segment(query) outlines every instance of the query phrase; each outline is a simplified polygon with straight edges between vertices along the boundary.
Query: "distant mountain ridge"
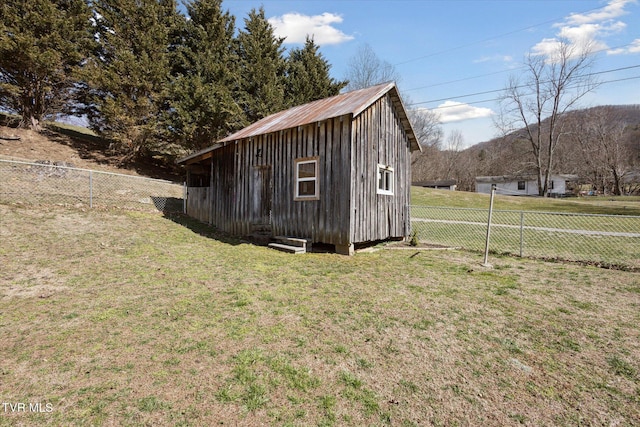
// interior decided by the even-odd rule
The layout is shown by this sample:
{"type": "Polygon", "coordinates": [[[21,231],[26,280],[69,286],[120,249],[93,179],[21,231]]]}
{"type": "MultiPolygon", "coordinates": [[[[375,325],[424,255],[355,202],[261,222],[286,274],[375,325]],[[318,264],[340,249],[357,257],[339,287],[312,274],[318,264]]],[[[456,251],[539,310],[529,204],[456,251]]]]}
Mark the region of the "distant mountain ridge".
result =
{"type": "MultiPolygon", "coordinates": [[[[421,181],[455,179],[460,190],[475,191],[475,176],[515,175],[535,172],[531,143],[523,137],[525,128],[474,145],[458,152],[431,149],[413,157],[412,162],[413,181],[421,181]]],[[[582,136],[592,117],[607,121],[606,126],[618,122],[623,128],[615,143],[620,146],[611,148],[619,158],[619,172],[628,177],[637,176],[640,169],[640,103],[630,105],[606,105],[571,111],[565,114],[565,118],[583,124],[574,126],[572,130],[573,135],[567,134],[555,154],[552,172],[579,175],[583,183],[591,183],[605,192],[609,182],[607,167],[595,164],[606,160],[598,158],[609,154],[595,148],[586,149],[578,141],[577,136],[582,136]]]]}
{"type": "MultiPolygon", "coordinates": [[[[629,126],[640,125],[640,104],[630,104],[628,105],[604,105],[575,110],[565,113],[568,115],[584,114],[589,111],[600,110],[609,108],[616,109],[619,119],[629,126]]],[[[477,148],[485,148],[505,139],[506,138],[512,138],[524,131],[524,127],[520,129],[512,132],[505,136],[496,137],[487,141],[481,142],[468,147],[466,150],[477,148]]],[[[544,123],[549,119],[545,119],[544,123]]]]}

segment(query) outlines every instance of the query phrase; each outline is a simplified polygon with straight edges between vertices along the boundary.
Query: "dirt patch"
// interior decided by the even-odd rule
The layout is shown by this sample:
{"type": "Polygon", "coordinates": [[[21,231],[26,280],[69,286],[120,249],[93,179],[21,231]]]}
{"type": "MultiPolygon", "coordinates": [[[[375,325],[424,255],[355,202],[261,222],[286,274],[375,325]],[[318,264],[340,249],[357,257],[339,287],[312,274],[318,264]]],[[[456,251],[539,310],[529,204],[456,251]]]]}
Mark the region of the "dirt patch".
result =
{"type": "Polygon", "coordinates": [[[48,298],[58,293],[66,291],[69,289],[64,283],[64,279],[60,277],[52,270],[48,268],[38,268],[28,265],[21,271],[13,275],[8,282],[7,286],[2,288],[2,292],[3,298],[48,298]]]}

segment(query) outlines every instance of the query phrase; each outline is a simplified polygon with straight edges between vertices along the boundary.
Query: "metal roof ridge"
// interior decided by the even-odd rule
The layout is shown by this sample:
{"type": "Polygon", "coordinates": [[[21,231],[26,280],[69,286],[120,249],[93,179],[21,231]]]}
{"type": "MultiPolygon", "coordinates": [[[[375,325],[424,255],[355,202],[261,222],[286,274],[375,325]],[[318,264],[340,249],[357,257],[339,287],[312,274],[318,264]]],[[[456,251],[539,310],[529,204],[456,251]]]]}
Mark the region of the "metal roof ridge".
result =
{"type": "Polygon", "coordinates": [[[218,142],[226,142],[287,129],[348,114],[358,115],[372,103],[395,86],[394,81],[380,84],[339,94],[334,96],[313,101],[286,109],[267,116],[228,136],[219,140],[218,142]],[[360,94],[371,92],[373,93],[365,99],[358,99],[360,94]],[[354,105],[348,104],[348,99],[353,99],[358,103],[354,105]],[[320,106],[324,106],[326,111],[313,111],[320,106]],[[304,116],[295,120],[297,114],[304,116]],[[276,123],[285,122],[280,126],[276,123]]]}
{"type": "Polygon", "coordinates": [[[392,101],[398,108],[401,120],[411,144],[412,149],[422,150],[395,82],[391,81],[339,94],[334,96],[313,101],[271,114],[217,141],[210,147],[187,156],[176,161],[180,164],[206,154],[220,147],[226,143],[256,136],[290,129],[346,115],[357,116],[386,94],[392,92],[392,101]]]}

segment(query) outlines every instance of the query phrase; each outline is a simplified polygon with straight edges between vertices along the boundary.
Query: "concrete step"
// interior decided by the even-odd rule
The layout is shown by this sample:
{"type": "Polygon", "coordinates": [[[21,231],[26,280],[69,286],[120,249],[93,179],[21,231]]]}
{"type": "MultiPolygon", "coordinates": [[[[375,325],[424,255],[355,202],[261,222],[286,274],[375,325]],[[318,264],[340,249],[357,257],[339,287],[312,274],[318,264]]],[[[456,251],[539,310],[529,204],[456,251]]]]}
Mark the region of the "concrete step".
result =
{"type": "Polygon", "coordinates": [[[311,242],[307,239],[298,238],[282,236],[275,236],[273,239],[278,243],[291,246],[301,247],[307,251],[311,249],[311,242]]]}
{"type": "Polygon", "coordinates": [[[268,246],[274,249],[294,254],[302,254],[306,253],[306,248],[298,246],[284,244],[282,243],[269,243],[268,246]]]}

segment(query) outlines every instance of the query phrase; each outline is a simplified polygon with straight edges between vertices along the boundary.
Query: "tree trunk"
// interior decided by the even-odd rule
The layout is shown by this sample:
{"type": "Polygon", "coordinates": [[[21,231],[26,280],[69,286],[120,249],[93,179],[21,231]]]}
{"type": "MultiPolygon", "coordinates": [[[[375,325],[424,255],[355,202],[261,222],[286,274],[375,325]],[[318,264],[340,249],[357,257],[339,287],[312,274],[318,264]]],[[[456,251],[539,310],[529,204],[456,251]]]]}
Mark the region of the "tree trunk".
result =
{"type": "Polygon", "coordinates": [[[616,169],[617,168],[612,168],[612,174],[614,182],[613,183],[613,195],[619,196],[622,195],[622,190],[621,179],[616,169]]]}
{"type": "Polygon", "coordinates": [[[41,128],[40,121],[42,113],[38,95],[39,91],[39,82],[33,80],[32,87],[28,90],[21,93],[23,110],[22,113],[22,119],[20,123],[20,127],[30,129],[38,132],[42,130],[41,128]]]}

